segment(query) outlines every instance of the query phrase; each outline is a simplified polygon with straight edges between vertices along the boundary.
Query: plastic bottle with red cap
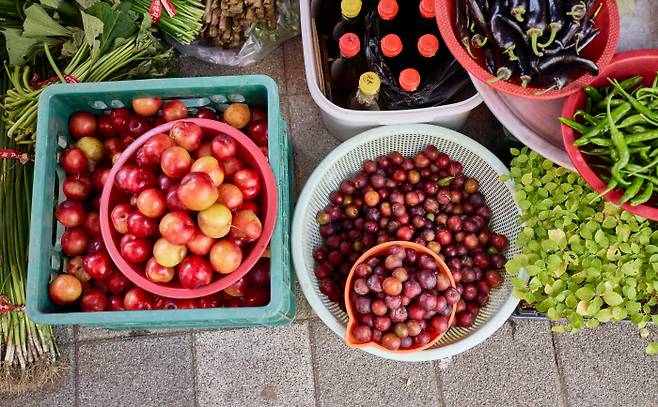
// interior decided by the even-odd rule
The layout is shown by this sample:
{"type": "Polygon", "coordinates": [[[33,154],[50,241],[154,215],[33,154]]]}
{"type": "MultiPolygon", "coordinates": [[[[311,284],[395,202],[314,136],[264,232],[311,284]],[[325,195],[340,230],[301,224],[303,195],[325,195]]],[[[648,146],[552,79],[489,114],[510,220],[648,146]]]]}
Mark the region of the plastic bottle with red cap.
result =
{"type": "Polygon", "coordinates": [[[353,33],[347,33],[340,36],[339,43],[340,57],[333,61],[330,69],[330,73],[334,91],[339,97],[346,98],[357,88],[360,75],[367,70],[367,65],[361,49],[361,44],[358,36],[353,33]]]}
{"type": "Polygon", "coordinates": [[[380,39],[380,49],[383,60],[394,75],[398,73],[401,69],[401,67],[409,63],[406,60],[403,43],[400,37],[396,34],[388,34],[380,39]]]}
{"type": "Polygon", "coordinates": [[[421,81],[421,77],[419,73],[416,69],[412,68],[406,68],[401,71],[399,75],[399,85],[402,90],[406,92],[413,92],[417,90],[419,86],[421,81]]]}
{"type": "Polygon", "coordinates": [[[434,34],[425,34],[420,36],[417,42],[416,66],[421,75],[428,78],[437,68],[439,60],[438,56],[439,48],[439,40],[434,34]]]}
{"type": "Polygon", "coordinates": [[[342,0],[340,4],[341,18],[334,27],[333,32],[333,38],[335,42],[339,41],[341,36],[346,33],[354,33],[361,37],[364,30],[363,13],[362,0],[342,0]]]}
{"type": "Polygon", "coordinates": [[[379,15],[380,33],[380,38],[391,33],[395,33],[399,29],[404,27],[399,27],[400,23],[399,13],[399,7],[396,0],[379,0],[377,7],[378,17],[379,15]]]}
{"type": "Polygon", "coordinates": [[[438,35],[438,25],[436,20],[435,7],[435,0],[421,0],[418,4],[418,8],[416,13],[415,29],[418,37],[425,34],[431,34],[438,35]]]}

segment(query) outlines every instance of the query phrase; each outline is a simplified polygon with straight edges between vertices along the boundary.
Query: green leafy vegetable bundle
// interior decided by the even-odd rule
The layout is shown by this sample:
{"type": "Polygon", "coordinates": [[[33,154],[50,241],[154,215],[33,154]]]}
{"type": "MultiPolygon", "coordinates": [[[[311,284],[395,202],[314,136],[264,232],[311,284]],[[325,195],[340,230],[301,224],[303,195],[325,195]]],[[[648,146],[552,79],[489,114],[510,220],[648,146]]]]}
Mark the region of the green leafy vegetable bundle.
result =
{"type": "MultiPolygon", "coordinates": [[[[131,11],[129,4],[97,2],[84,10],[60,0],[56,13],[37,4],[30,5],[26,10],[22,29],[6,28],[2,30],[7,42],[7,49],[12,69],[8,69],[12,87],[7,93],[2,105],[8,129],[6,134],[18,143],[32,145],[35,140],[36,121],[38,98],[44,87],[53,82],[94,82],[125,79],[132,77],[154,77],[168,74],[174,63],[173,52],[163,48],[151,27],[151,18],[147,15],[141,16],[131,11]],[[40,55],[45,56],[53,71],[53,78],[41,82],[32,80],[30,64],[40,55]],[[56,57],[64,61],[58,63],[56,57]]],[[[54,0],[41,0],[48,3],[54,0]]]]}
{"type": "MultiPolygon", "coordinates": [[[[601,323],[629,319],[638,326],[640,335],[646,338],[652,335],[653,325],[658,322],[658,224],[633,215],[604,200],[576,174],[556,165],[527,148],[512,149],[513,159],[509,177],[516,183],[515,198],[523,213],[521,220],[525,223],[516,244],[523,249],[505,264],[508,273],[515,275],[523,268],[529,276],[527,284],[520,278],[513,279],[516,295],[553,320],[566,318],[568,324],[555,326],[553,330],[557,332],[575,332],[583,328],[596,328],[601,323]]],[[[646,351],[651,354],[658,354],[658,342],[650,342],[646,351]]]]}

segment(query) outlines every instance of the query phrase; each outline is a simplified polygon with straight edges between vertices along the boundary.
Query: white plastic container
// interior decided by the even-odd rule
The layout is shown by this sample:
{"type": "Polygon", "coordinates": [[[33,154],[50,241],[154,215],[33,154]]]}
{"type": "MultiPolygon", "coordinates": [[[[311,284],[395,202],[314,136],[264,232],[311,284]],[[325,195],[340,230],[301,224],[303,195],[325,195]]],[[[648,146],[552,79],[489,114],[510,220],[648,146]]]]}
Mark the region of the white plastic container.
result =
{"type": "Polygon", "coordinates": [[[427,108],[392,111],[358,111],[342,108],[336,105],[325,96],[320,89],[319,82],[320,75],[316,67],[320,65],[316,59],[320,52],[315,45],[310,8],[310,0],[300,0],[301,29],[306,77],[311,95],[321,111],[321,117],[328,130],[339,139],[344,141],[368,129],[384,125],[420,123],[431,123],[454,129],[460,128],[464,123],[469,113],[483,101],[482,97],[477,93],[462,102],[427,108]]]}

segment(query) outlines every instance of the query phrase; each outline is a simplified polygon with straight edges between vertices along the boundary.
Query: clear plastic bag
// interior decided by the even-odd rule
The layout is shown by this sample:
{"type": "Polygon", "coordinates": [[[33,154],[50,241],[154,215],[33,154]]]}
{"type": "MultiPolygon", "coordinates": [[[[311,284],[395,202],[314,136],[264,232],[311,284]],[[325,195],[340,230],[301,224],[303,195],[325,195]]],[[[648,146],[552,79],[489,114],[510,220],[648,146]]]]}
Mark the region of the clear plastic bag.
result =
{"type": "Polygon", "coordinates": [[[245,32],[245,42],[237,49],[226,49],[219,46],[206,45],[202,39],[198,39],[189,45],[175,43],[176,48],[182,56],[191,56],[213,64],[242,67],[256,62],[264,58],[284,42],[298,35],[300,31],[299,0],[276,0],[276,28],[272,30],[267,27],[265,21],[254,22],[245,32]]]}

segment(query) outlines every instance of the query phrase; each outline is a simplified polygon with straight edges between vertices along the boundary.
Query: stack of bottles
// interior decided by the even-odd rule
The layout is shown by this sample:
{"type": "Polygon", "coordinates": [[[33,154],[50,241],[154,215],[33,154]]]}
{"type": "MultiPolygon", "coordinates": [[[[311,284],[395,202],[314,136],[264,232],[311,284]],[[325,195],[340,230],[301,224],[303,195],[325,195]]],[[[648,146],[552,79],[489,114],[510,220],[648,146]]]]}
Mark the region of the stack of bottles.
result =
{"type": "Polygon", "coordinates": [[[370,68],[385,64],[398,83],[390,85],[398,86],[403,92],[413,93],[435,71],[440,59],[439,31],[435,20],[434,0],[403,0],[399,3],[395,0],[311,0],[312,14],[315,18],[318,35],[325,39],[330,61],[330,72],[332,95],[336,103],[347,108],[366,110],[379,110],[382,106],[377,102],[381,79],[370,68]],[[366,14],[376,8],[376,17],[379,24],[379,48],[382,61],[366,60],[364,37],[366,14]]]}

